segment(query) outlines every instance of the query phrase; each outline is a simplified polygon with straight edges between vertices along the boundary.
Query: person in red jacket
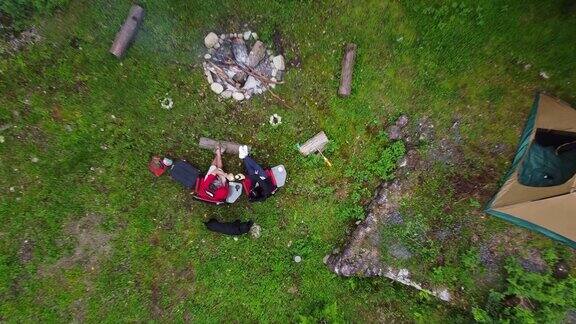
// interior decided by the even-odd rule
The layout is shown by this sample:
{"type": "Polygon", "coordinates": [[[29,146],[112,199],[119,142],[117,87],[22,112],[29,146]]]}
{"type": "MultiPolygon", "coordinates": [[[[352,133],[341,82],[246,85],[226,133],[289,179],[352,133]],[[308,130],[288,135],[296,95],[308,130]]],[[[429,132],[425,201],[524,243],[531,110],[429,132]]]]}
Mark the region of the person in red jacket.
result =
{"type": "Polygon", "coordinates": [[[228,179],[229,175],[222,170],[223,166],[221,154],[222,154],[222,148],[219,144],[215,151],[215,157],[206,175],[199,185],[197,195],[205,199],[217,201],[225,201],[228,195],[229,188],[228,187],[228,179]]]}

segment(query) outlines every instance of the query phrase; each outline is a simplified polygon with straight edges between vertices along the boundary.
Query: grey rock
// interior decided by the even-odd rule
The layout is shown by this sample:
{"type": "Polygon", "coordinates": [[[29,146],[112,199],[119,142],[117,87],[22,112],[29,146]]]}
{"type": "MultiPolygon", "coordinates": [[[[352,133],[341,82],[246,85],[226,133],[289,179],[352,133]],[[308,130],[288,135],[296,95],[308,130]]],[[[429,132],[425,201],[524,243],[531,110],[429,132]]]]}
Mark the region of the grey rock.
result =
{"type": "Polygon", "coordinates": [[[213,82],[210,87],[211,87],[211,90],[217,94],[221,94],[224,90],[224,88],[220,83],[214,82],[213,82]]]}
{"type": "Polygon", "coordinates": [[[407,116],[405,115],[403,115],[399,117],[396,122],[395,125],[401,128],[405,127],[408,124],[409,120],[407,116]]]}
{"type": "Polygon", "coordinates": [[[204,41],[205,45],[207,48],[211,48],[218,44],[218,39],[219,41],[218,35],[212,32],[211,32],[205,37],[204,41]]]}
{"type": "Polygon", "coordinates": [[[395,243],[388,246],[388,253],[392,256],[397,259],[403,260],[407,260],[411,258],[412,258],[413,254],[411,253],[407,247],[399,243],[395,243]]]}
{"type": "Polygon", "coordinates": [[[272,58],[274,66],[277,70],[284,70],[285,68],[285,64],[284,57],[281,55],[279,55],[272,58]]]}
{"type": "Polygon", "coordinates": [[[393,140],[397,140],[401,138],[402,137],[402,133],[401,128],[395,125],[391,125],[393,126],[388,127],[387,131],[388,135],[389,138],[393,140]]]}
{"type": "Polygon", "coordinates": [[[386,220],[385,219],[386,224],[393,225],[400,225],[404,223],[404,220],[400,212],[396,210],[391,212],[386,220]]]}

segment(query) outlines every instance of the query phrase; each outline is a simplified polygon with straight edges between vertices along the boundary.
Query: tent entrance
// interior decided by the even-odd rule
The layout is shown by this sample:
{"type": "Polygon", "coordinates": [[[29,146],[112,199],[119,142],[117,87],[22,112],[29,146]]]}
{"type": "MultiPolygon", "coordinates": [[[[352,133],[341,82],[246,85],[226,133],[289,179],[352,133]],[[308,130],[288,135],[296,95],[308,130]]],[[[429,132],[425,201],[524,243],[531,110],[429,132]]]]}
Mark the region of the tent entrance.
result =
{"type": "Polygon", "coordinates": [[[536,132],[534,140],[520,166],[518,179],[520,184],[531,187],[548,187],[561,185],[573,178],[576,173],[576,133],[557,130],[543,129],[538,128],[536,132]]]}

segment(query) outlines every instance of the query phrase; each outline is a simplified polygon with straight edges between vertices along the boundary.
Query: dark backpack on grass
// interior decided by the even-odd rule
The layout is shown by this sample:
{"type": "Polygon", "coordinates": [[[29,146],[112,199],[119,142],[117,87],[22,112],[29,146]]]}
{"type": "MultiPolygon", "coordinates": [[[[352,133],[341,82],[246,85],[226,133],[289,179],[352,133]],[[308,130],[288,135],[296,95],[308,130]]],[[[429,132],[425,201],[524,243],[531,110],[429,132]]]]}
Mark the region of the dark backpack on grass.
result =
{"type": "Polygon", "coordinates": [[[240,235],[248,233],[253,224],[253,221],[242,222],[239,220],[232,222],[220,222],[215,219],[210,219],[209,221],[204,223],[207,228],[212,231],[228,235],[240,235]]]}

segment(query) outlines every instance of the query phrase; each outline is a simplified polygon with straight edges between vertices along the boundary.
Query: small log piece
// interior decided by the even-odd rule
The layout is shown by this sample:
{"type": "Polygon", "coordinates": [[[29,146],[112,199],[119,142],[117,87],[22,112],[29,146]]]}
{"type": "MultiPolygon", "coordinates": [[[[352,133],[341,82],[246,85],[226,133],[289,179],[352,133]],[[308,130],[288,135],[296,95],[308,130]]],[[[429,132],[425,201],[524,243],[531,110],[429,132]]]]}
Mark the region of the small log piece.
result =
{"type": "MultiPolygon", "coordinates": [[[[201,137],[199,141],[199,146],[202,148],[207,149],[214,150],[218,144],[222,145],[222,147],[226,149],[224,153],[236,154],[236,156],[239,152],[239,147],[242,145],[237,143],[225,141],[218,141],[213,139],[202,137],[201,137]]],[[[248,146],[248,150],[250,153],[251,148],[252,147],[248,146]]]]}
{"type": "Polygon", "coordinates": [[[300,153],[306,156],[310,155],[312,153],[321,152],[329,141],[326,135],[323,131],[321,131],[302,145],[301,145],[299,149],[300,153]]]}
{"type": "Polygon", "coordinates": [[[355,59],[356,55],[357,46],[353,43],[349,43],[346,47],[342,63],[341,81],[338,93],[339,95],[344,97],[349,96],[351,92],[351,88],[353,69],[355,59]]]}
{"type": "Polygon", "coordinates": [[[144,9],[137,5],[133,5],[130,10],[127,18],[119,31],[116,35],[116,37],[110,49],[110,53],[119,58],[123,56],[125,52],[131,44],[135,37],[138,31],[140,25],[144,17],[144,9]]]}

